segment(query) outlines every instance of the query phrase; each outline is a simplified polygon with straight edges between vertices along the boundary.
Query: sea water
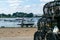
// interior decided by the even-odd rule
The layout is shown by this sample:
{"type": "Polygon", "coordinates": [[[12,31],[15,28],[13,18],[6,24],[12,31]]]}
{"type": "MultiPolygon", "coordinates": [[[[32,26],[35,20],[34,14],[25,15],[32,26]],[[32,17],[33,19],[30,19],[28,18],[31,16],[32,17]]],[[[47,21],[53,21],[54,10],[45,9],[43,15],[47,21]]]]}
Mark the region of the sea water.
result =
{"type": "MultiPolygon", "coordinates": [[[[20,24],[22,23],[22,20],[23,18],[0,18],[0,27],[20,27],[22,26],[17,24],[20,24]]],[[[41,19],[39,18],[24,18],[24,19],[23,23],[29,24],[27,23],[33,23],[36,27],[38,19],[41,19]]]]}

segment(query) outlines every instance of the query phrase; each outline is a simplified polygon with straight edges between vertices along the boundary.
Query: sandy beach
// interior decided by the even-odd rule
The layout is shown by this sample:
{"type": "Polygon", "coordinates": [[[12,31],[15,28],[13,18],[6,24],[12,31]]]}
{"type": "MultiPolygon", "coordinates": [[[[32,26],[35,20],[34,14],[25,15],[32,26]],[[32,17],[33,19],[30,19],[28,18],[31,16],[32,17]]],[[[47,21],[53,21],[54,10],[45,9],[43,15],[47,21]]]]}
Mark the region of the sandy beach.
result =
{"type": "Polygon", "coordinates": [[[1,38],[0,39],[1,40],[33,40],[33,37],[3,37],[1,38]]]}
{"type": "Polygon", "coordinates": [[[33,40],[34,33],[38,30],[36,28],[0,28],[0,40],[33,40]]]}
{"type": "Polygon", "coordinates": [[[12,37],[25,36],[33,36],[37,29],[35,28],[0,28],[0,37],[12,37]]]}

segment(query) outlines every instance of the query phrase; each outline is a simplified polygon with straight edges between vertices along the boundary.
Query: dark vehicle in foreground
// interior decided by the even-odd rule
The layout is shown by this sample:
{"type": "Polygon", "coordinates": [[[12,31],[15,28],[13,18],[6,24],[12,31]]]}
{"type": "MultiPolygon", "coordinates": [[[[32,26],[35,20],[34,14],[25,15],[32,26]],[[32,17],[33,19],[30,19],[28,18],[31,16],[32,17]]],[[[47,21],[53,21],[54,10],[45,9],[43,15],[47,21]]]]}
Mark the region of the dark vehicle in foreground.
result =
{"type": "Polygon", "coordinates": [[[43,10],[44,14],[43,14],[42,18],[39,19],[37,24],[38,28],[37,32],[35,32],[34,36],[34,40],[60,40],[60,1],[54,1],[50,2],[44,5],[43,10]]]}

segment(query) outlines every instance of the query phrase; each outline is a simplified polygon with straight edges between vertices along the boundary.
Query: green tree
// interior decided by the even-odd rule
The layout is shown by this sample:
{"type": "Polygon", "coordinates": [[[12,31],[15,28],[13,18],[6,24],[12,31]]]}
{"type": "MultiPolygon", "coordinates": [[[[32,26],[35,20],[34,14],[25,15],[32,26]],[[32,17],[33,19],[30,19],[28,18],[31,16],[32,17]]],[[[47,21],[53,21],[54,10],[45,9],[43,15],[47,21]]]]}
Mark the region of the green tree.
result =
{"type": "Polygon", "coordinates": [[[11,17],[11,14],[8,14],[7,17],[11,17]]]}
{"type": "Polygon", "coordinates": [[[25,16],[29,17],[33,17],[34,16],[33,13],[30,13],[25,16]]]}
{"type": "Polygon", "coordinates": [[[24,17],[28,14],[27,13],[21,12],[15,12],[17,13],[13,13],[12,16],[15,17],[24,17]]]}
{"type": "Polygon", "coordinates": [[[0,13],[1,17],[2,18],[3,18],[7,17],[7,15],[3,13],[1,15],[0,13]]]}

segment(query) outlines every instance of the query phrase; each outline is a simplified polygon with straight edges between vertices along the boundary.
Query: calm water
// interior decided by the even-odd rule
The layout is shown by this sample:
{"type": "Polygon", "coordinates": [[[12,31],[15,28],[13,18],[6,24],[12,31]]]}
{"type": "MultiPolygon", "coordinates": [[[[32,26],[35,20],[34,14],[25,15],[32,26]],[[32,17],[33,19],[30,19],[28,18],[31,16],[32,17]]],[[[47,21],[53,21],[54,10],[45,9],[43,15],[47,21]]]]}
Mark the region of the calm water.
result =
{"type": "MultiPolygon", "coordinates": [[[[22,22],[22,20],[23,18],[0,18],[0,28],[1,26],[8,27],[21,27],[21,25],[17,25],[17,24],[21,24],[22,22]]],[[[29,23],[33,23],[36,27],[37,23],[37,22],[39,18],[24,18],[24,23],[26,24],[29,23]]]]}

